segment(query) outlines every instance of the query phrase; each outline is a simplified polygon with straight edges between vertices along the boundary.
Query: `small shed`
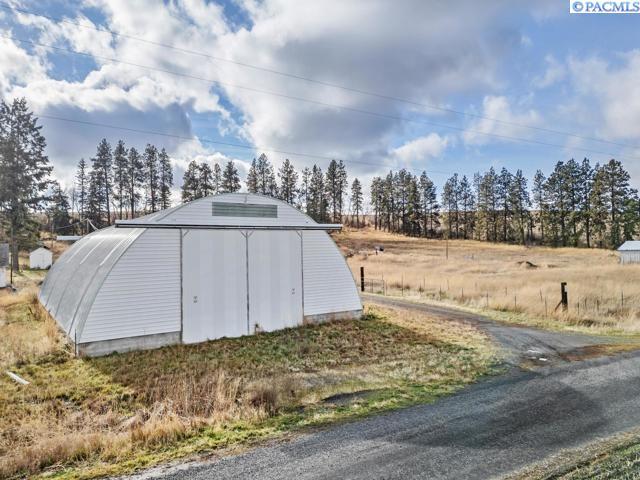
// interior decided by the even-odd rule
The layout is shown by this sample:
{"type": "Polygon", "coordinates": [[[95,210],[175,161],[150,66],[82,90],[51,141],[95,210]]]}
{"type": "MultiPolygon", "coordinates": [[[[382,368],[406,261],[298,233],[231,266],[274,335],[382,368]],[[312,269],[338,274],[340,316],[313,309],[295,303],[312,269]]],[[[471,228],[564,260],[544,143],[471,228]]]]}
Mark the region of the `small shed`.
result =
{"type": "Polygon", "coordinates": [[[626,241],[618,248],[618,252],[620,252],[620,263],[623,264],[640,263],[640,241],[626,241]]]}
{"type": "Polygon", "coordinates": [[[52,263],[52,252],[45,247],[40,247],[30,253],[30,269],[47,269],[51,267],[52,263]]]}
{"type": "Polygon", "coordinates": [[[7,281],[6,268],[9,264],[9,245],[6,243],[0,243],[0,288],[3,288],[7,286],[7,281]]]}
{"type": "Polygon", "coordinates": [[[137,219],[117,221],[115,226],[93,232],[72,245],[50,269],[40,291],[39,300],[61,326],[79,354],[95,356],[124,351],[152,348],[179,343],[195,343],[225,337],[235,337],[330,320],[357,318],[362,314],[362,306],[353,277],[341,253],[327,232],[342,226],[319,224],[292,206],[273,198],[250,194],[232,193],[203,198],[137,219]]]}

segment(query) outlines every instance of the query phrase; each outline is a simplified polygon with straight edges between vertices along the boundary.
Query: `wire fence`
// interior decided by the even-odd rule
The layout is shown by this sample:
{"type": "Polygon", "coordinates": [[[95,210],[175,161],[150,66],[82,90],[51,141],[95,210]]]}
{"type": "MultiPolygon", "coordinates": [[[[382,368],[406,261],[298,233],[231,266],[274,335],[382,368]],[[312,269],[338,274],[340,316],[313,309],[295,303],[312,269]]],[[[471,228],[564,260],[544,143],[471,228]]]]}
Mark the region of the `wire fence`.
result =
{"type": "Polygon", "coordinates": [[[556,317],[563,316],[587,320],[591,318],[618,317],[631,314],[640,315],[640,309],[636,303],[637,299],[621,290],[618,297],[592,295],[571,298],[570,285],[563,296],[559,281],[557,289],[541,288],[532,296],[531,292],[523,295],[517,286],[507,286],[497,292],[495,287],[489,288],[476,281],[472,288],[456,286],[448,279],[429,279],[425,276],[422,280],[416,282],[414,274],[412,282],[407,282],[404,275],[400,273],[389,279],[382,276],[365,276],[359,279],[358,287],[361,291],[364,285],[364,292],[388,296],[410,296],[441,301],[446,300],[488,309],[507,311],[532,313],[546,317],[556,317]]]}

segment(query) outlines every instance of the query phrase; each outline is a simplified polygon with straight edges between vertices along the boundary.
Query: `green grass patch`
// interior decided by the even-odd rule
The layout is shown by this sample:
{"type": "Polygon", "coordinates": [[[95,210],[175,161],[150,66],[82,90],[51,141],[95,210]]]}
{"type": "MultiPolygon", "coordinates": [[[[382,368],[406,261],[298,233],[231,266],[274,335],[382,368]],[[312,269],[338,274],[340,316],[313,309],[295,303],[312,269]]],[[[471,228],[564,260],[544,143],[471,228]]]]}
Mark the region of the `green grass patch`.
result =
{"type": "MultiPolygon", "coordinates": [[[[452,323],[445,325],[422,314],[389,309],[369,309],[361,320],[340,321],[194,345],[181,345],[92,359],[74,358],[59,339],[52,338],[45,349],[30,349],[31,336],[23,344],[15,343],[15,360],[5,359],[3,366],[31,382],[28,386],[17,385],[5,375],[0,378],[0,477],[43,475],[56,478],[86,478],[127,473],[164,462],[197,454],[233,452],[259,442],[384,411],[432,401],[494,371],[496,363],[495,350],[484,335],[468,325],[452,323]],[[23,347],[29,351],[22,356],[18,350],[23,347]]],[[[17,302],[10,306],[21,313],[0,325],[0,338],[11,329],[12,335],[25,336],[25,324],[33,330],[46,329],[46,318],[17,302]]]]}

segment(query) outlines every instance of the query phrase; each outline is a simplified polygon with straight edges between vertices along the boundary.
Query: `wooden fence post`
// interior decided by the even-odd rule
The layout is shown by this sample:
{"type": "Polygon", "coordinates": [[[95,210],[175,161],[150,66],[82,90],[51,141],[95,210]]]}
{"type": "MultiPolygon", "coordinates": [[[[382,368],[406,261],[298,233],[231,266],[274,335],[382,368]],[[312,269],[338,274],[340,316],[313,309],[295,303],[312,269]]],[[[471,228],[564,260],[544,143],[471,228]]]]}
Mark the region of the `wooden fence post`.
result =
{"type": "Polygon", "coordinates": [[[567,312],[568,308],[568,293],[566,289],[567,282],[561,282],[561,298],[562,310],[567,312]]]}
{"type": "Polygon", "coordinates": [[[361,285],[361,291],[364,292],[365,290],[365,277],[364,266],[362,266],[360,267],[361,285]]]}

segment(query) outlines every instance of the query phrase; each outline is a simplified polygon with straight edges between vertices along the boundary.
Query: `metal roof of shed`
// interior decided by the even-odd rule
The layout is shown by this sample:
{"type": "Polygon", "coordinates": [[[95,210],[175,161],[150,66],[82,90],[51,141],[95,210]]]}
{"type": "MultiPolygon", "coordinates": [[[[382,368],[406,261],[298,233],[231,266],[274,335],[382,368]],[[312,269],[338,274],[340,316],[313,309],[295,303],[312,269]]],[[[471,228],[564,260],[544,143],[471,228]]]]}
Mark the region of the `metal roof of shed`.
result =
{"type": "Polygon", "coordinates": [[[640,251],[640,241],[625,241],[618,249],[618,251],[640,251]]]}
{"type": "Polygon", "coordinates": [[[342,224],[318,224],[308,216],[291,205],[278,199],[261,195],[242,193],[228,193],[200,199],[159,212],[130,220],[117,220],[115,226],[119,228],[175,228],[198,229],[250,229],[273,230],[338,230],[342,228],[342,224]]]}

